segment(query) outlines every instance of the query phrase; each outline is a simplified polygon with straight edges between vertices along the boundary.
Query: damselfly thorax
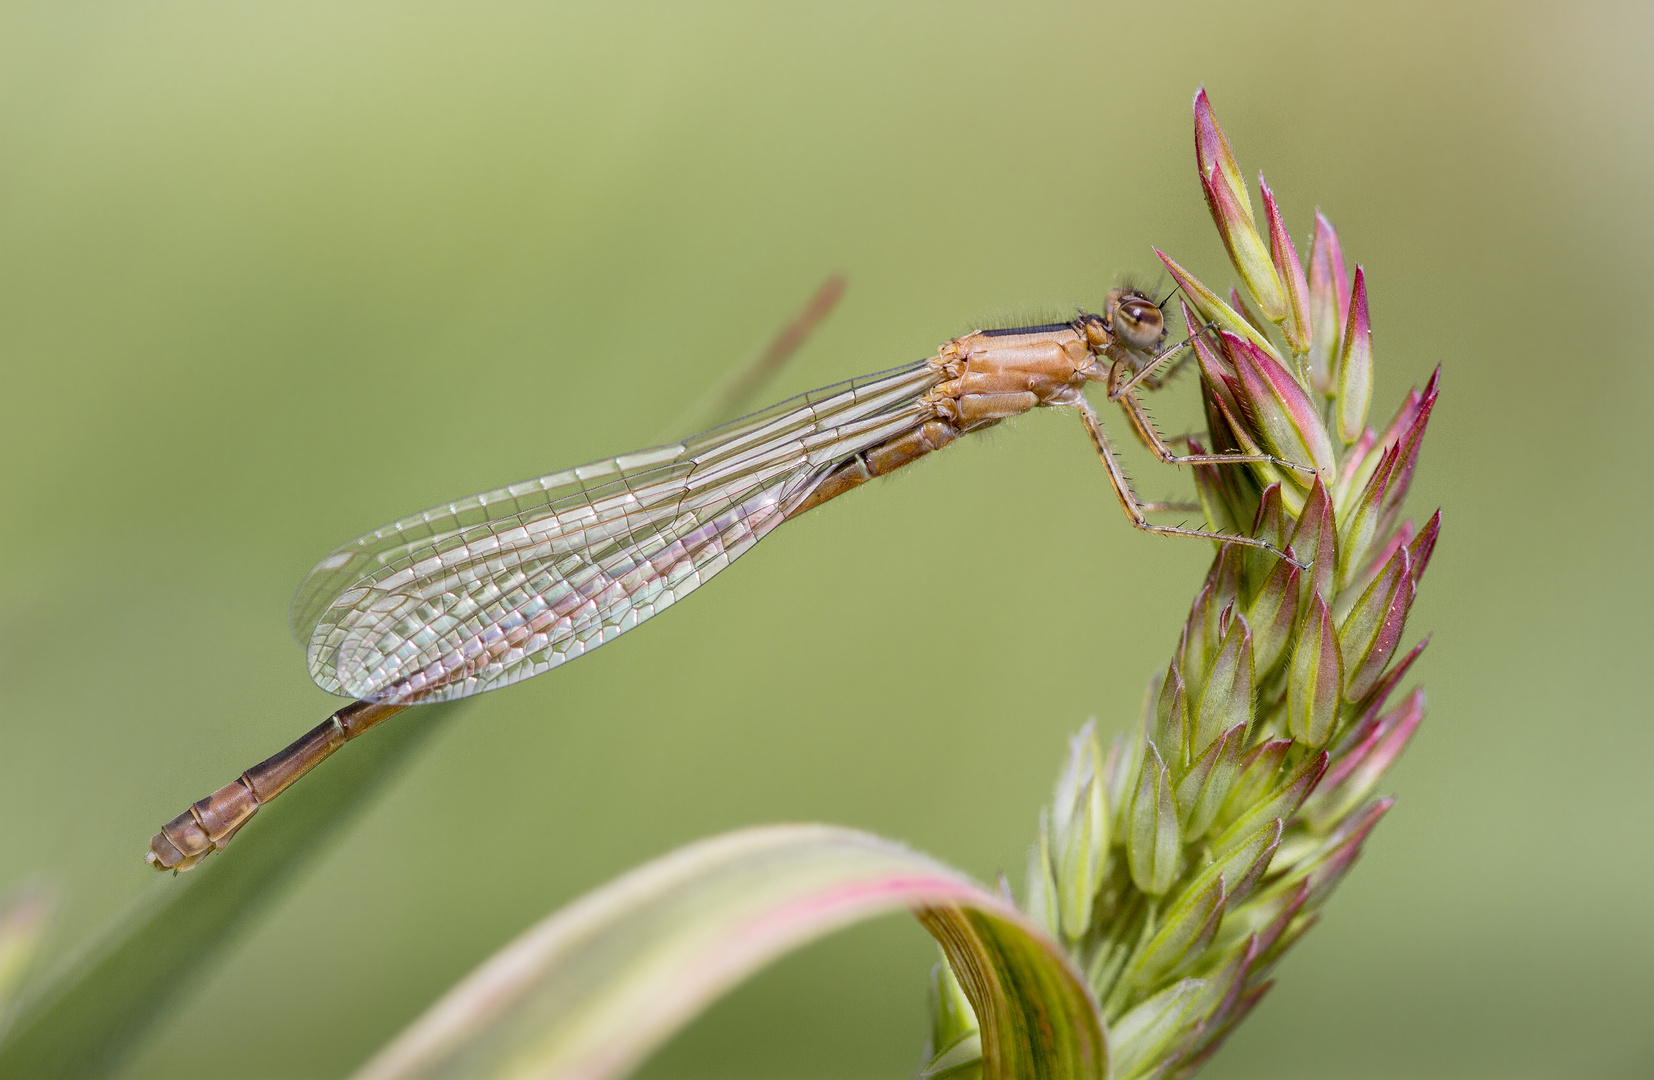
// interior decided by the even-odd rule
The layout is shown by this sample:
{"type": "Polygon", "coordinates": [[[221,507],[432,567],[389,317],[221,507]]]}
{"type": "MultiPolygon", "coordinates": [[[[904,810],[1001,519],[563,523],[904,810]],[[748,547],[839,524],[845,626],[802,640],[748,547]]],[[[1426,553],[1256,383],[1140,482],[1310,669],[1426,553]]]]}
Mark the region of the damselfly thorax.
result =
{"type": "Polygon", "coordinates": [[[1134,432],[1164,462],[1187,465],[1280,461],[1263,454],[1176,454],[1156,432],[1134,389],[1155,386],[1178,350],[1164,351],[1165,325],[1160,308],[1140,291],[1115,289],[1099,314],[1081,313],[1072,322],[967,333],[917,363],[815,390],[685,440],[570,469],[448,503],[383,526],[336,549],[309,574],[295,599],[292,624],[317,684],[355,700],[299,740],[171,821],[153,839],[147,861],[161,869],[186,870],[223,845],[259,808],[349,740],[410,705],[470,696],[539,674],[604,644],[670,606],[730,564],[779,524],[976,431],[1042,406],[1076,409],[1128,517],[1139,530],[1273,549],[1261,539],[1151,523],[1145,515],[1157,507],[1137,499],[1084,392],[1089,383],[1104,383],[1108,398],[1121,404],[1134,432]]]}
{"type": "Polygon", "coordinates": [[[927,418],[912,431],[849,459],[828,475],[795,512],[805,510],[952,442],[957,437],[1042,406],[1080,406],[1086,383],[1110,379],[1120,383],[1122,373],[1134,374],[1154,363],[1153,351],[1166,336],[1158,308],[1143,294],[1114,290],[1103,315],[1082,314],[1072,322],[998,330],[980,330],[946,343],[925,363],[939,381],[919,399],[927,418]],[[1115,331],[1116,324],[1129,324],[1141,346],[1135,347],[1115,331]],[[1123,299],[1130,310],[1146,305],[1148,314],[1140,312],[1129,318],[1119,307],[1123,299]]]}

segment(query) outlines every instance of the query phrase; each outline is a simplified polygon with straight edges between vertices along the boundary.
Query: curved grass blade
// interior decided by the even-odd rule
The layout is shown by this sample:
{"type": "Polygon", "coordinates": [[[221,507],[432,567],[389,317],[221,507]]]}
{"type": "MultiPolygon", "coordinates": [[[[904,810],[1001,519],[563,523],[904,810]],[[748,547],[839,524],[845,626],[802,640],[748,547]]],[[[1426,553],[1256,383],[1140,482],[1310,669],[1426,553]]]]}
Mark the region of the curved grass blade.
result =
{"type": "Polygon", "coordinates": [[[89,1080],[114,1074],[146,1033],[176,1005],[190,986],[287,887],[356,813],[362,811],[456,710],[457,703],[419,708],[380,736],[337,756],[339,762],[318,780],[300,786],[258,816],[256,841],[231,846],[204,872],[158,879],[103,935],[20,1002],[16,1019],[0,1042],[0,1076],[89,1080]]]}
{"type": "Polygon", "coordinates": [[[656,441],[663,442],[680,435],[725,423],[741,415],[748,402],[787,367],[815,328],[829,316],[847,288],[847,279],[841,274],[833,274],[824,280],[809,300],[763,349],[729,373],[662,431],[656,441]]]}
{"type": "Polygon", "coordinates": [[[9,1025],[13,1000],[27,973],[35,953],[45,934],[51,915],[51,904],[45,889],[30,885],[0,904],[0,1037],[9,1025]]]}
{"type": "Polygon", "coordinates": [[[980,1022],[984,1077],[1105,1078],[1107,1059],[1102,1024],[1083,978],[1051,942],[1003,897],[932,859],[875,836],[836,827],[792,824],[743,830],[691,844],[624,875],[544,920],[486,962],[365,1065],[356,1080],[466,1077],[600,1080],[624,1075],[723,993],[783,954],[852,923],[903,909],[912,909],[943,946],[980,1022]]]}

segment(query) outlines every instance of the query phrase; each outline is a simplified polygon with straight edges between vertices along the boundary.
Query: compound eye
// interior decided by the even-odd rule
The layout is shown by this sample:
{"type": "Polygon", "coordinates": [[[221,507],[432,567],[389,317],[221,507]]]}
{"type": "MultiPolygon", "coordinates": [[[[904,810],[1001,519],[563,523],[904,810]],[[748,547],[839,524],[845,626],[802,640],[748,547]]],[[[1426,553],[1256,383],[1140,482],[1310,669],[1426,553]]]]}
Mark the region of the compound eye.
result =
{"type": "Polygon", "coordinates": [[[1126,345],[1137,350],[1151,350],[1158,346],[1165,334],[1164,318],[1160,310],[1151,300],[1139,297],[1130,297],[1123,300],[1115,310],[1114,329],[1117,337],[1126,345]]]}

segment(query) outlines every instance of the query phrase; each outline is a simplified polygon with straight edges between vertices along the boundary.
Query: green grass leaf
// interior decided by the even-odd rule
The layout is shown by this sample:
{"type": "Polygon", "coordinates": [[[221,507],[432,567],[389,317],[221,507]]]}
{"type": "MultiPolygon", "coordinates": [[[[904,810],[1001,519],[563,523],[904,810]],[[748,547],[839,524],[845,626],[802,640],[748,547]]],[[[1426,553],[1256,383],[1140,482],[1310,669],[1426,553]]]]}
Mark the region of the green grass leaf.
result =
{"type": "MultiPolygon", "coordinates": [[[[226,953],[240,931],[249,926],[372,799],[458,707],[456,703],[413,709],[369,738],[347,747],[311,777],[262,809],[230,846],[187,874],[160,878],[114,925],[67,966],[27,994],[0,1044],[0,1076],[89,1080],[116,1072],[144,1035],[178,1003],[197,975],[226,953]]],[[[133,874],[156,875],[142,862],[142,850],[133,849],[133,874]]]]}
{"type": "Polygon", "coordinates": [[[911,909],[942,945],[980,1024],[983,1077],[1105,1078],[1108,1056],[1099,1014],[1082,977],[1054,944],[1004,898],[943,864],[879,837],[825,825],[786,825],[737,831],[680,848],[609,883],[542,921],[481,966],[364,1066],[357,1079],[577,1077],[590,1080],[623,1075],[723,993],[783,954],[854,922],[911,909]]]}

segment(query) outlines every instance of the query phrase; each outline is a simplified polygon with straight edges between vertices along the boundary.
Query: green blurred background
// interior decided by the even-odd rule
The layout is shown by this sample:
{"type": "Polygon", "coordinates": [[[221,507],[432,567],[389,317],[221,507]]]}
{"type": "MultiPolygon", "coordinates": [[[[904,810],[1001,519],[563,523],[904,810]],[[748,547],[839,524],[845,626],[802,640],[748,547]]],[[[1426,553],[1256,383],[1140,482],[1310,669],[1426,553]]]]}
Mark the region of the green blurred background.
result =
{"type": "MultiPolygon", "coordinates": [[[[1278,989],[1209,1069],[1211,1077],[1641,1077],[1654,1067],[1648,695],[1650,319],[1654,98],[1647,5],[932,5],[150,4],[8,3],[0,12],[0,889],[45,878],[61,900],[48,962],[145,893],[174,887],[140,861],[157,825],[320,719],[334,702],[311,685],[285,624],[291,591],[320,554],[356,532],[446,498],[657,441],[676,415],[771,335],[830,271],[849,275],[849,295],[768,397],[899,364],[978,324],[1093,305],[1121,270],[1154,277],[1153,243],[1217,284],[1230,280],[1194,178],[1189,100],[1204,82],[1245,170],[1265,170],[1301,243],[1319,204],[1370,276],[1382,415],[1440,362],[1445,382],[1413,503],[1445,508],[1446,530],[1410,628],[1437,635],[1420,666],[1432,713],[1388,784],[1400,800],[1322,923],[1282,967],[1278,989]]],[[[983,877],[1020,867],[1069,733],[1089,715],[1118,730],[1167,656],[1210,551],[1129,529],[1074,417],[1042,413],[824,508],[775,536],[689,603],[564,671],[475,701],[290,890],[133,1061],[133,1077],[325,1078],[349,1070],[461,975],[532,921],[625,869],[693,838],[758,821],[832,820],[902,839],[983,877]]],[[[647,1067],[648,1077],[910,1076],[921,1043],[929,938],[895,918],[820,943],[735,993],[647,1067]]],[[[1187,481],[1136,457],[1147,497],[1187,495],[1187,481]]],[[[1188,380],[1155,403],[1168,429],[1194,420],[1188,380]]]]}

